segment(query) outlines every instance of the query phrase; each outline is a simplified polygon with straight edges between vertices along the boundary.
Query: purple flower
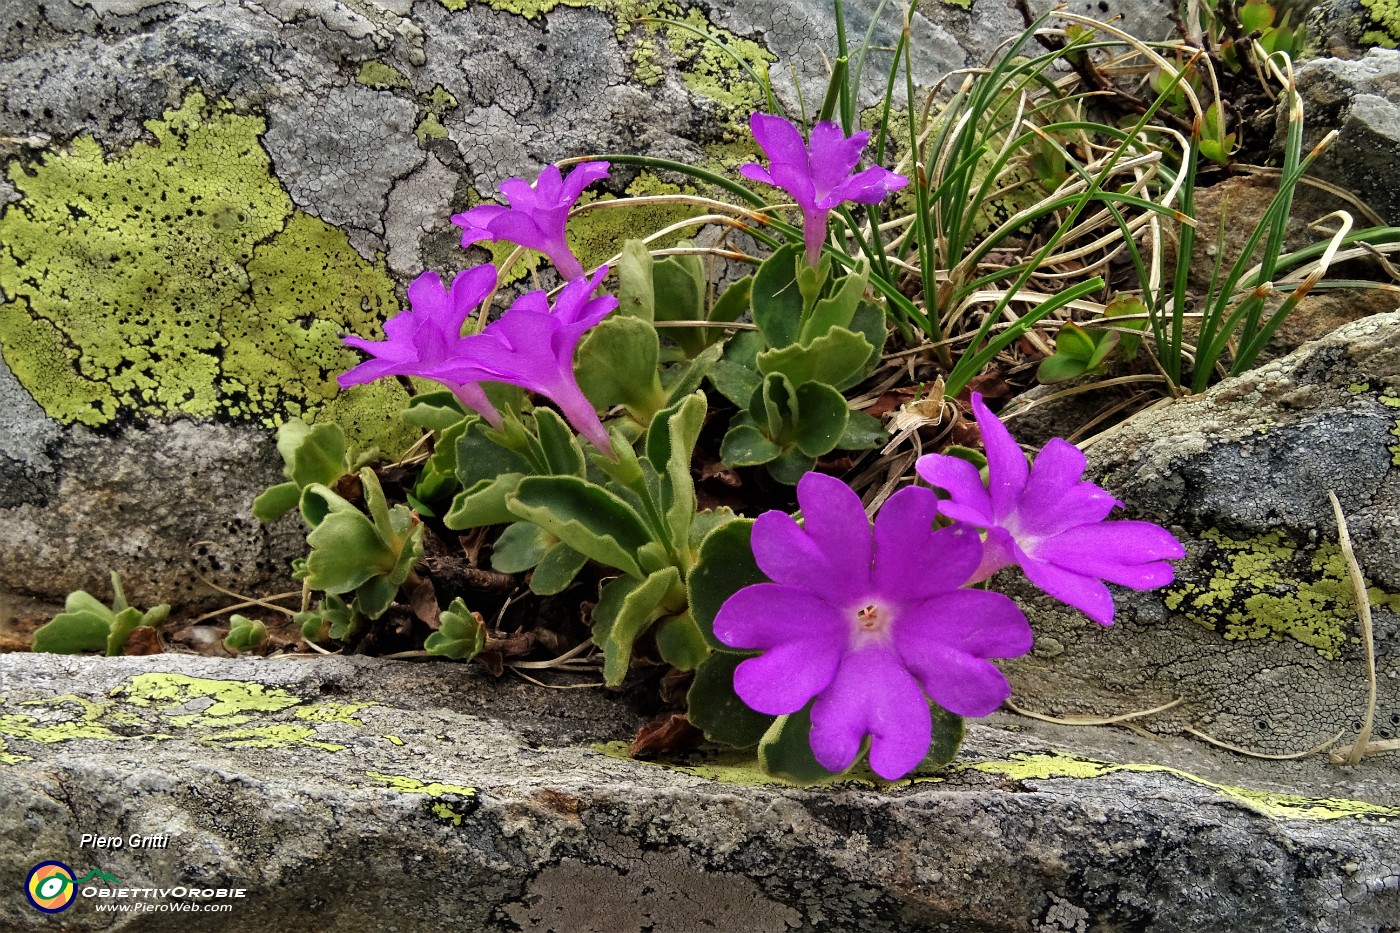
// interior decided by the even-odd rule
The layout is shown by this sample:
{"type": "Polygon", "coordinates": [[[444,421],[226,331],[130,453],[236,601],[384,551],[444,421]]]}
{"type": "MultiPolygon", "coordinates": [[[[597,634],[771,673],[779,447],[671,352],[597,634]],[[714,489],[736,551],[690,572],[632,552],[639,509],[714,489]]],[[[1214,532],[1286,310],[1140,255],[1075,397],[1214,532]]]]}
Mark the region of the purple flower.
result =
{"type": "Polygon", "coordinates": [[[583,277],[567,282],[551,308],[545,291],[533,291],[516,300],[508,311],[477,335],[464,339],[462,352],[442,372],[461,382],[486,380],[510,383],[542,395],[554,402],[571,425],[601,451],[611,456],[611,442],[594,408],[579,387],[573,372],[574,351],[583,334],[619,305],[612,295],[590,296],[610,271],[604,265],[591,278],[583,277]]]}
{"type": "Polygon", "coordinates": [[[1033,635],[1024,616],[1008,596],[979,590],[960,589],[979,564],[981,549],[977,535],[963,525],[934,530],[939,501],[930,489],[907,487],[890,498],[875,521],[873,535],[858,496],[839,479],[810,472],[797,485],[804,526],[778,510],[762,514],[753,525],[752,548],[759,567],[774,582],[743,587],[723,604],[714,621],[715,637],[732,647],[765,652],[738,665],[733,684],[740,699],[759,712],[778,716],[799,711],[812,699],[810,744],[817,762],[834,773],[850,767],[867,735],[871,737],[870,766],[891,781],[911,771],[926,756],[931,740],[931,717],[927,697],[958,716],[986,716],[1010,695],[1007,680],[987,658],[1020,656],[1030,649],[1033,635]]]}
{"type": "Polygon", "coordinates": [[[498,428],[502,419],[475,380],[456,380],[443,374],[441,369],[455,360],[464,340],[461,331],[467,318],[496,285],[497,271],[494,266],[484,265],[458,273],[448,290],[435,271],[424,272],[409,285],[408,295],[411,308],[384,322],[385,341],[373,341],[351,335],[342,338],[345,344],[368,353],[373,357],[339,376],[339,384],[344,388],[392,375],[413,376],[435,380],[447,386],[464,405],[480,414],[498,428]]]}
{"type": "Polygon", "coordinates": [[[1184,557],[1184,548],[1166,529],[1146,521],[1104,521],[1119,502],[1100,487],[1083,479],[1086,461],[1081,451],[1061,438],[1050,439],[1030,468],[1023,453],[1002,423],[984,406],[981,395],[973,392],[972,402],[987,454],[988,485],[984,485],[977,467],[957,457],[934,454],[922,456],[915,466],[922,479],[949,492],[951,499],[940,502],[941,515],[986,529],[985,553],[974,579],[980,582],[1005,565],[1019,563],[1031,583],[1105,626],[1113,622],[1114,604],[1105,581],[1142,591],[1170,584],[1174,572],[1168,560],[1184,557]]]}
{"type": "Polygon", "coordinates": [[[749,121],[753,135],[769,160],[771,166],[766,170],[757,163],[747,163],[739,169],[744,177],[786,189],[802,211],[808,264],[816,267],[826,235],[828,216],[831,210],[847,200],[872,205],[907,185],[908,179],[876,165],[852,175],[871,133],[863,130],[848,138],[834,121],[821,121],[813,127],[810,145],[805,143],[799,130],[788,119],[756,112],[749,121]]]}
{"type": "Polygon", "coordinates": [[[584,188],[592,182],[607,176],[610,163],[603,161],[579,163],[565,179],[556,165],[549,165],[541,173],[533,186],[518,178],[508,178],[499,187],[511,206],[481,205],[451,217],[453,223],[464,228],[461,244],[464,248],[483,240],[505,240],[544,253],[565,279],[572,280],[584,275],[583,268],[566,243],[565,228],[569,212],[584,188]]]}

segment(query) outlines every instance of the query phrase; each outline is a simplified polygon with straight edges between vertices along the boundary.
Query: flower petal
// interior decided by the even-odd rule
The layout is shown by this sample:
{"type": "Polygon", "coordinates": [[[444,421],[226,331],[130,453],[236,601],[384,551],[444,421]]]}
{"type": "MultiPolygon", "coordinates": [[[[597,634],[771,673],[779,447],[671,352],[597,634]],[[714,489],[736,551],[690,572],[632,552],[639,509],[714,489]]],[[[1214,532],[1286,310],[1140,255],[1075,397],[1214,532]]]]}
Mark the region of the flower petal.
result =
{"type": "Polygon", "coordinates": [[[1018,549],[1018,561],[1030,582],[1052,597],[1083,612],[1092,620],[1104,625],[1112,624],[1115,608],[1110,591],[1101,580],[1059,567],[1054,564],[1031,557],[1018,549]]]}
{"type": "MultiPolygon", "coordinates": [[[[454,313],[454,309],[448,299],[448,294],[437,271],[428,270],[416,277],[408,286],[407,293],[410,305],[414,312],[437,324],[450,320],[454,313]]],[[[438,328],[445,333],[451,330],[450,323],[438,328]]],[[[460,332],[461,321],[458,321],[458,333],[451,336],[457,336],[460,332]]]]}
{"type": "Polygon", "coordinates": [[[866,735],[871,735],[870,768],[887,780],[896,780],[915,768],[927,753],[931,739],[931,716],[924,693],[893,651],[883,646],[873,646],[845,655],[830,685],[820,692],[812,708],[810,742],[816,761],[829,771],[840,772],[851,766],[866,735]]]}
{"type": "Polygon", "coordinates": [[[766,650],[781,644],[830,641],[839,648],[844,646],[850,628],[839,611],[815,595],[797,587],[769,583],[746,586],[729,597],[720,608],[714,622],[715,636],[726,645],[743,650],[766,650]]]}
{"type": "Polygon", "coordinates": [[[1115,521],[1083,524],[1037,543],[1030,553],[1034,558],[1050,562],[1062,568],[1138,589],[1149,589],[1169,584],[1174,576],[1167,559],[1179,559],[1185,555],[1184,547],[1170,532],[1153,523],[1138,521],[1115,521]]]}
{"type": "Polygon", "coordinates": [[[1026,617],[1013,600],[1002,594],[983,590],[961,589],[933,597],[901,611],[892,624],[894,645],[908,667],[919,677],[921,669],[929,666],[923,661],[927,652],[935,648],[943,648],[979,658],[1011,658],[1025,654],[1032,648],[1033,634],[1026,617]]]}
{"type": "Polygon", "coordinates": [[[739,171],[742,176],[751,180],[760,182],[777,187],[778,184],[766,169],[757,163],[745,163],[739,167],[739,171]]]}
{"type": "Polygon", "coordinates": [[[951,516],[959,520],[968,521],[983,527],[993,524],[991,498],[977,468],[969,462],[958,457],[938,454],[928,454],[919,458],[915,465],[918,475],[931,485],[945,490],[951,495],[952,501],[965,510],[965,515],[976,515],[978,518],[951,516]]]}
{"type": "Polygon", "coordinates": [[[784,163],[801,166],[804,170],[808,170],[808,156],[807,147],[801,133],[794,124],[782,117],[756,112],[751,115],[750,126],[753,136],[771,163],[784,163]]]}
{"type": "Polygon", "coordinates": [[[793,642],[776,646],[761,656],[744,661],[737,666],[734,677],[734,692],[751,708],[769,715],[785,715],[802,709],[813,697],[828,687],[836,673],[842,657],[840,645],[833,642],[799,643],[793,642]]]}
{"type": "Polygon", "coordinates": [[[1001,706],[1011,693],[1010,685],[999,669],[990,661],[940,645],[930,645],[920,659],[920,667],[911,669],[922,687],[936,703],[956,715],[967,717],[987,716],[1001,706]]]}
{"type": "Polygon", "coordinates": [[[801,477],[797,489],[797,498],[802,510],[804,530],[824,556],[833,573],[839,574],[845,589],[860,595],[869,589],[874,547],[870,524],[857,494],[841,480],[825,474],[810,472],[801,477]]]}
{"type": "Polygon", "coordinates": [[[491,222],[498,216],[509,212],[509,208],[500,205],[489,204],[477,206],[465,212],[451,216],[452,223],[464,228],[461,245],[465,248],[479,241],[497,239],[496,235],[491,228],[491,222]]]}
{"type": "Polygon", "coordinates": [[[908,184],[908,178],[878,166],[872,166],[841,182],[830,189],[830,193],[819,203],[831,202],[831,206],[844,201],[851,201],[867,204],[878,203],[890,194],[903,188],[908,184]]]}
{"type": "Polygon", "coordinates": [[[460,319],[452,336],[460,336],[462,326],[467,318],[481,303],[496,285],[498,276],[497,268],[491,264],[484,264],[460,272],[454,277],[449,292],[453,308],[460,319]]]}
{"type": "Polygon", "coordinates": [[[1034,461],[1018,507],[1018,526],[1024,533],[1038,537],[1056,534],[1072,526],[1102,520],[1118,504],[1117,500],[1097,485],[1082,481],[1086,460],[1079,448],[1059,438],[1051,438],[1034,461]]]}
{"type": "MultiPolygon", "coordinates": [[[[847,138],[840,126],[834,121],[820,121],[812,128],[809,150],[810,173],[817,199],[827,199],[838,186],[847,182],[851,173],[859,163],[861,152],[870,138],[870,131],[861,131],[847,138]]],[[[845,198],[836,198],[837,203],[845,198]]]]}
{"type": "Polygon", "coordinates": [[[850,592],[839,574],[818,545],[791,516],[777,510],[771,510],[758,516],[753,527],[751,546],[756,562],[765,575],[777,583],[822,597],[833,604],[846,604],[865,596],[866,592],[850,592]]]}
{"type": "Polygon", "coordinates": [[[993,516],[999,525],[1015,510],[1017,502],[1027,483],[1029,469],[1025,455],[1005,427],[984,404],[980,393],[972,393],[971,400],[981,433],[988,461],[988,484],[993,510],[993,516]]]}
{"type": "Polygon", "coordinates": [[[979,563],[982,553],[980,538],[969,526],[962,525],[936,530],[932,527],[940,504],[933,490],[907,486],[889,498],[876,517],[874,531],[876,545],[874,579],[876,590],[886,602],[910,605],[957,588],[966,582],[979,563]]]}
{"type": "Polygon", "coordinates": [[[564,202],[571,206],[580,196],[584,188],[596,181],[608,176],[610,168],[610,163],[606,161],[590,161],[577,164],[564,181],[561,192],[561,197],[564,202]]]}

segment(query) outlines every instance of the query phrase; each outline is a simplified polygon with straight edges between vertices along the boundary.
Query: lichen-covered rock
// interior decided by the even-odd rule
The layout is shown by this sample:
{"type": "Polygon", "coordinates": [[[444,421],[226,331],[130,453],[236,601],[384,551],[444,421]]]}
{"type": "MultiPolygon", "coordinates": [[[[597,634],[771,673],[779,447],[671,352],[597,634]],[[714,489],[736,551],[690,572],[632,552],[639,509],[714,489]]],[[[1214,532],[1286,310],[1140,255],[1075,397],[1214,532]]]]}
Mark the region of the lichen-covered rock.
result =
{"type": "MultiPolygon", "coordinates": [[[[1319,762],[1250,762],[1188,742],[1162,743],[1107,729],[1068,729],[1006,718],[972,725],[962,755],[950,770],[877,787],[859,782],[800,790],[767,783],[749,764],[702,755],[669,765],[633,762],[620,754],[638,719],[600,692],[552,691],[444,663],[417,665],[361,659],[222,661],[201,658],[89,659],[0,655],[0,885],[16,893],[35,864],[57,860],[88,880],[66,912],[45,918],[16,895],[0,899],[0,925],[7,929],[115,930],[132,928],[130,915],[97,910],[105,902],[174,903],[182,898],[115,892],[148,888],[208,891],[230,910],[198,914],[198,930],[601,931],[609,933],[791,933],[795,931],[1041,933],[1117,929],[1159,933],[1311,930],[1321,933],[1381,933],[1400,915],[1400,859],[1393,841],[1400,807],[1395,768],[1373,761],[1346,774],[1319,762]],[[85,835],[121,839],[98,849],[85,835]]],[[[191,930],[191,915],[150,910],[141,915],[142,931],[191,930]]]]}
{"type": "Polygon", "coordinates": [[[1205,394],[1147,411],[1090,449],[1090,473],[1126,504],[1126,515],[1173,528],[1188,548],[1169,589],[1144,593],[1120,590],[1118,620],[1107,630],[1021,590],[1032,609],[1039,640],[1033,655],[1013,664],[1013,683],[1021,702],[1035,709],[1059,713],[1124,713],[1181,699],[1183,704],[1142,723],[1165,732],[1188,726],[1266,754],[1302,751],[1335,735],[1354,736],[1366,704],[1367,677],[1352,591],[1327,493],[1334,490],[1345,512],[1355,552],[1370,587],[1379,694],[1375,738],[1393,738],[1400,723],[1400,311],[1364,318],[1250,373],[1227,380],[1205,394]]]}
{"type": "Polygon", "coordinates": [[[1306,5],[1307,11],[1303,18],[1306,50],[1309,54],[1320,54],[1347,58],[1358,56],[1373,48],[1394,49],[1400,46],[1400,4],[1393,0],[1316,0],[1306,5]]]}
{"type": "MultiPolygon", "coordinates": [[[[1332,129],[1340,130],[1338,138],[1320,155],[1310,173],[1358,195],[1389,224],[1400,225],[1400,51],[1395,51],[1391,49],[1373,49],[1357,60],[1322,58],[1299,64],[1296,77],[1305,112],[1304,153],[1332,129]]],[[[1274,146],[1280,147],[1286,131],[1281,115],[1274,146]]]]}

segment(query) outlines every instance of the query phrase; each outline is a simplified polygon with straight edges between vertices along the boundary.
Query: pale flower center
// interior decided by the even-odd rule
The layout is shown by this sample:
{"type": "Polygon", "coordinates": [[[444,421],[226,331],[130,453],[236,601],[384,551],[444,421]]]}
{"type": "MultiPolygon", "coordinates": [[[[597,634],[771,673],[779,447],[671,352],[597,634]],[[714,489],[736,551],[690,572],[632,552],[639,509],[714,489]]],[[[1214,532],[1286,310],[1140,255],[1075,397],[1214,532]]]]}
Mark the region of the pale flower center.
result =
{"type": "Polygon", "coordinates": [[[853,641],[857,644],[873,641],[887,641],[890,636],[890,629],[894,616],[891,608],[875,603],[868,603],[856,611],[852,635],[853,641]]]}

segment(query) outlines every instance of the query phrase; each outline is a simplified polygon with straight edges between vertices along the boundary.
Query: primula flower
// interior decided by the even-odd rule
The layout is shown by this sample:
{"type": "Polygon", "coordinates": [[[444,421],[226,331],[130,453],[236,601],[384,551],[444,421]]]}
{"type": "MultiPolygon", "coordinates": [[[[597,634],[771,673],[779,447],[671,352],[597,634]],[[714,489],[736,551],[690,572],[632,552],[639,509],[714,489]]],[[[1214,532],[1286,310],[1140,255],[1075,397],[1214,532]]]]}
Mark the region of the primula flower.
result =
{"type": "Polygon", "coordinates": [[[739,172],[747,178],[782,188],[790,194],[802,211],[804,220],[804,236],[808,264],[816,267],[826,235],[828,216],[831,210],[847,200],[871,205],[908,184],[907,178],[877,166],[852,174],[871,133],[865,130],[847,138],[836,122],[821,121],[812,128],[810,145],[806,144],[796,126],[784,118],[755,112],[749,121],[753,135],[771,163],[767,170],[755,162],[742,165],[739,172]]]}
{"type": "Polygon", "coordinates": [[[1121,503],[1096,484],[1082,480],[1087,460],[1081,451],[1061,438],[1050,439],[1030,468],[1024,454],[1002,423],[987,409],[980,394],[973,393],[972,402],[987,455],[988,484],[984,485],[976,466],[953,456],[931,454],[921,457],[915,465],[920,477],[952,496],[939,504],[942,515],[986,529],[985,553],[974,579],[983,580],[1010,563],[1019,564],[1029,580],[1043,591],[1107,626],[1113,622],[1114,604],[1105,581],[1142,591],[1170,584],[1174,572],[1168,560],[1184,557],[1184,547],[1163,527],[1144,521],[1104,521],[1108,514],[1121,503]]]}
{"type": "Polygon", "coordinates": [[[611,455],[611,442],[594,408],[579,387],[573,372],[574,351],[583,334],[618,306],[618,300],[610,294],[589,298],[610,271],[605,265],[590,278],[577,278],[564,286],[551,309],[545,290],[533,291],[516,300],[509,310],[477,335],[464,340],[464,351],[442,372],[459,381],[491,380],[513,384],[544,396],[557,404],[570,425],[600,450],[611,455]]]}
{"type": "Polygon", "coordinates": [[[373,358],[357,365],[339,377],[339,384],[344,388],[392,375],[414,376],[438,381],[450,389],[464,405],[477,412],[498,428],[502,419],[475,380],[459,381],[443,375],[442,368],[454,361],[464,341],[461,332],[467,318],[496,285],[497,271],[494,266],[484,265],[458,273],[449,289],[444,287],[438,273],[431,271],[423,272],[407,288],[410,307],[384,323],[385,341],[373,341],[351,335],[342,338],[345,344],[370,354],[373,358]]]}
{"type": "Polygon", "coordinates": [[[850,767],[867,735],[871,737],[870,766],[891,781],[909,772],[926,756],[931,740],[931,717],[927,697],[958,716],[984,716],[995,710],[1011,692],[1005,677],[986,658],[1019,656],[1030,650],[1033,635],[1023,614],[1006,595],[961,588],[978,565],[982,550],[976,533],[963,525],[934,530],[939,501],[931,489],[907,487],[888,499],[871,528],[857,494],[834,477],[809,472],[797,485],[804,526],[778,510],[759,515],[752,530],[752,548],[758,566],[774,582],[745,586],[724,603],[713,622],[716,638],[733,647],[765,652],[738,665],[733,682],[737,695],[755,711],[775,715],[795,713],[812,700],[810,743],[816,761],[835,773],[850,767]]]}
{"type": "Polygon", "coordinates": [[[540,174],[533,186],[521,178],[508,178],[499,187],[511,206],[481,205],[451,217],[453,223],[464,228],[461,244],[464,248],[483,240],[505,240],[543,253],[565,279],[572,280],[584,275],[583,267],[566,244],[565,229],[569,212],[585,187],[608,175],[609,163],[604,161],[579,163],[565,179],[556,165],[549,165],[540,174]]]}

